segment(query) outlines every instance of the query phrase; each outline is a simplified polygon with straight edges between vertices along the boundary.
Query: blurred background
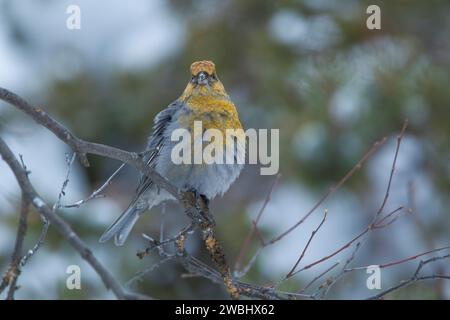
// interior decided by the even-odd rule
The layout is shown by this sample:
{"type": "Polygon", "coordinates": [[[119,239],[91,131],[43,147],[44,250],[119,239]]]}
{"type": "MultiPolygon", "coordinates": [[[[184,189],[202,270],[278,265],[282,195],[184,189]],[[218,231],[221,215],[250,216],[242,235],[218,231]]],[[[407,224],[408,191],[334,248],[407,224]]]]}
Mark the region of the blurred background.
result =
{"type": "MultiPolygon", "coordinates": [[[[189,66],[194,60],[209,59],[216,63],[218,74],[236,105],[245,128],[280,128],[280,180],[260,222],[262,233],[268,239],[284,231],[302,217],[326,191],[352,168],[377,139],[387,136],[389,141],[338,192],[325,201],[307,221],[283,240],[264,250],[243,280],[256,284],[269,285],[282,278],[295,263],[310,235],[328,208],[328,219],[313,241],[300,267],[333,252],[363,230],[371,220],[383,199],[396,146],[395,138],[407,117],[410,124],[401,146],[386,213],[402,205],[412,209],[390,226],[372,233],[363,243],[352,266],[360,266],[390,262],[450,243],[449,197],[450,187],[450,5],[449,1],[341,1],[319,0],[263,1],[254,0],[200,1],[71,1],[42,0],[30,1],[0,1],[0,85],[43,107],[81,138],[134,151],[142,150],[150,133],[154,116],[180,95],[189,79],[189,66]],[[366,9],[372,3],[381,7],[381,30],[368,30],[366,9]],[[73,4],[81,8],[81,30],[71,30],[66,27],[67,7],[73,4]]],[[[187,222],[178,205],[168,204],[154,209],[136,226],[124,247],[98,243],[99,236],[129,203],[136,186],[138,173],[130,167],[119,174],[102,199],[95,200],[80,208],[59,211],[122,283],[161,259],[154,253],[140,261],[135,254],[146,247],[142,232],[158,238],[162,220],[165,234],[173,234],[187,222]]],[[[99,278],[51,226],[45,244],[23,269],[16,299],[113,299],[99,278]],[[81,290],[69,290],[65,287],[67,266],[76,264],[81,267],[81,290]]],[[[32,183],[49,204],[55,203],[66,173],[66,154],[71,151],[50,133],[11,106],[0,101],[0,133],[15,154],[22,154],[31,174],[32,183]]],[[[218,224],[217,232],[232,265],[275,177],[259,175],[259,165],[247,165],[241,176],[223,198],[212,201],[212,208],[218,224]]],[[[185,272],[178,264],[169,262],[130,285],[133,290],[159,298],[227,298],[224,288],[201,278],[181,277],[185,272]]],[[[5,162],[0,162],[0,272],[6,271],[13,248],[20,204],[20,193],[16,182],[5,162]]],[[[63,203],[68,204],[86,197],[113,173],[120,163],[90,155],[91,166],[85,169],[75,162],[63,203]]],[[[380,291],[366,289],[367,273],[363,270],[345,276],[329,291],[328,298],[347,299],[365,298],[380,291]]],[[[430,281],[416,284],[391,294],[388,298],[450,299],[450,282],[430,281]]],[[[321,264],[303,272],[282,284],[281,289],[297,291],[337,261],[345,261],[351,253],[349,249],[321,264]]],[[[418,263],[414,261],[382,270],[381,287],[385,289],[412,275],[418,263]]],[[[33,210],[24,249],[32,248],[41,230],[41,220],[33,210]]],[[[198,236],[190,239],[188,249],[193,255],[209,263],[198,236]]],[[[424,270],[429,273],[450,271],[449,264],[444,261],[424,270]]],[[[247,262],[259,242],[253,239],[247,262]]],[[[309,289],[315,291],[326,277],[309,289]]]]}

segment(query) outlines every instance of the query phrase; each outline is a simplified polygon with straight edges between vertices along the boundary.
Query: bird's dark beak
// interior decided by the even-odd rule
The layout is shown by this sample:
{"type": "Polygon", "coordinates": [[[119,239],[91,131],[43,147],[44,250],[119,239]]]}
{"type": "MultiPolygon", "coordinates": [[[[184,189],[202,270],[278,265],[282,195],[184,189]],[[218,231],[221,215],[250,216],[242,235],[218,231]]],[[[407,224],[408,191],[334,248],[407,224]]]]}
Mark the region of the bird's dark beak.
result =
{"type": "Polygon", "coordinates": [[[200,85],[204,85],[208,84],[208,76],[206,72],[200,72],[197,77],[197,83],[200,85]]]}

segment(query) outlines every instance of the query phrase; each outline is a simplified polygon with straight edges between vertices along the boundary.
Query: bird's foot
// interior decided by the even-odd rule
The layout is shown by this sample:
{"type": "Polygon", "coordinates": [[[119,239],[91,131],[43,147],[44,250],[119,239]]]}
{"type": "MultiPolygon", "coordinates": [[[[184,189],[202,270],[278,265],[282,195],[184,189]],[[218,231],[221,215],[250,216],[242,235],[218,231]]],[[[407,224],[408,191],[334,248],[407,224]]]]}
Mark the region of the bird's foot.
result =
{"type": "Polygon", "coordinates": [[[199,223],[202,228],[213,227],[216,225],[214,219],[210,213],[209,208],[209,199],[204,195],[200,194],[197,190],[193,189],[189,189],[183,193],[183,198],[186,208],[194,208],[197,210],[188,210],[188,215],[199,223]]]}

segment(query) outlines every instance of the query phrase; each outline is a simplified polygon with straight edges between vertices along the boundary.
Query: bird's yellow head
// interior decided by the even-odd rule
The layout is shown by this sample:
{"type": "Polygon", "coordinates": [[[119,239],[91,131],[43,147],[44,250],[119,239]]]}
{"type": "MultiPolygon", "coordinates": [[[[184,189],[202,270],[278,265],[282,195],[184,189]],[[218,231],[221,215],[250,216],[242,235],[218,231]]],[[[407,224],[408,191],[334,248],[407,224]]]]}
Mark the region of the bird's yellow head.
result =
{"type": "Polygon", "coordinates": [[[192,63],[190,67],[191,72],[192,76],[197,76],[201,73],[204,73],[208,75],[215,75],[215,65],[212,61],[208,61],[205,60],[201,61],[197,61],[192,63]]]}
{"type": "Polygon", "coordinates": [[[212,96],[228,98],[228,96],[222,84],[218,78],[216,72],[215,68],[215,64],[211,61],[202,60],[204,61],[197,61],[191,64],[190,68],[191,74],[191,79],[188,84],[181,97],[182,100],[186,100],[194,96],[212,96]]]}

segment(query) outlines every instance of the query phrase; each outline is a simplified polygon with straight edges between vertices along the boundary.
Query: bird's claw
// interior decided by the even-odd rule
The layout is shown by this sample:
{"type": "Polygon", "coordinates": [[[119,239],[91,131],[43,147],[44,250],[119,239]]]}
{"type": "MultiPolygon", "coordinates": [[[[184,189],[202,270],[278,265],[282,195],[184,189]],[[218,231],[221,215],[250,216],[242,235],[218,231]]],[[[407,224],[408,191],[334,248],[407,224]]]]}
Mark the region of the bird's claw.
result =
{"type": "Polygon", "coordinates": [[[209,199],[204,195],[199,194],[195,189],[189,189],[183,193],[183,199],[188,208],[191,207],[195,207],[198,214],[192,214],[192,218],[194,218],[201,226],[210,227],[215,227],[215,222],[209,211],[209,199]]]}

